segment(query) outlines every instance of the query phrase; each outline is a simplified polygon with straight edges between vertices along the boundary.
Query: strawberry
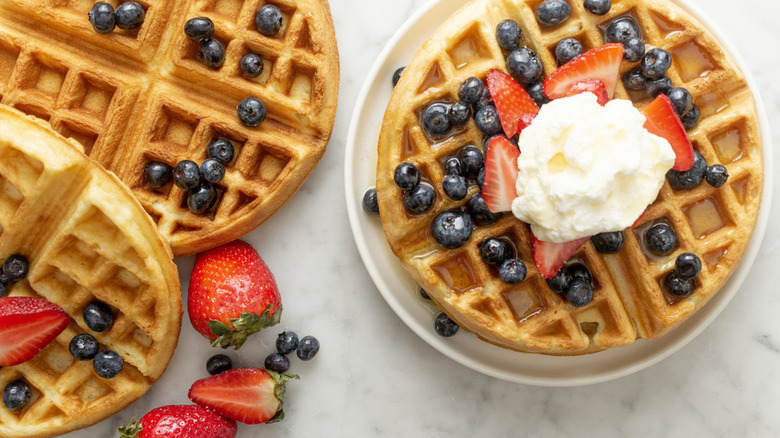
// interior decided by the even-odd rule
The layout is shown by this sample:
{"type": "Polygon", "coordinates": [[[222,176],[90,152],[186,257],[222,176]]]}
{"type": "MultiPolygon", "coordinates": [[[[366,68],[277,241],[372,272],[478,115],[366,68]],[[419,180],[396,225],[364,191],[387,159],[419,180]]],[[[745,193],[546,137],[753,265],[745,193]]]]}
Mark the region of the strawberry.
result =
{"type": "Polygon", "coordinates": [[[236,421],[224,418],[212,410],[196,405],[170,405],[154,409],[142,417],[140,421],[133,420],[130,424],[118,428],[121,438],[234,438],[237,433],[236,421]]]}
{"type": "Polygon", "coordinates": [[[503,130],[507,137],[512,138],[517,132],[517,122],[524,114],[538,114],[539,108],[524,88],[509,75],[499,70],[491,69],[487,74],[486,79],[487,85],[496,107],[503,130]]]}
{"type": "Polygon", "coordinates": [[[599,79],[590,79],[586,80],[580,81],[573,83],[566,95],[567,97],[587,92],[590,92],[596,95],[598,103],[603,106],[610,100],[607,93],[605,84],[599,79]]]}
{"type": "Polygon", "coordinates": [[[0,299],[0,366],[5,367],[17,365],[29,360],[45,347],[66,328],[70,320],[68,314],[57,305],[43,299],[30,297],[5,297],[0,299]]]}
{"type": "Polygon", "coordinates": [[[540,274],[547,279],[553,278],[570,257],[586,242],[591,238],[586,237],[572,241],[560,243],[547,242],[539,240],[533,236],[533,242],[532,253],[534,262],[540,274]]]}
{"type": "Polygon", "coordinates": [[[240,348],[249,336],[263,328],[277,324],[281,318],[282,304],[277,285],[272,274],[257,252],[247,242],[235,241],[199,254],[195,260],[188,291],[188,313],[193,327],[205,337],[212,340],[212,346],[240,348]]]}
{"type": "Polygon", "coordinates": [[[220,374],[196,381],[192,386],[188,395],[191,400],[200,405],[214,410],[226,417],[243,423],[250,424],[270,423],[282,420],[284,416],[282,406],[285,394],[285,382],[299,376],[282,374],[259,368],[239,368],[226,371],[220,374]]]}
{"type": "Polygon", "coordinates": [[[620,64],[623,56],[624,48],[621,43],[609,43],[586,52],[564,65],[547,77],[544,82],[544,91],[549,98],[554,99],[566,96],[573,84],[584,80],[593,79],[600,79],[604,84],[609,98],[613,97],[618,78],[620,64]]]}
{"type": "Polygon", "coordinates": [[[644,126],[647,131],[651,133],[666,139],[670,144],[676,155],[676,159],[673,169],[680,171],[687,171],[693,166],[694,160],[694,151],[691,143],[687,136],[685,129],[668,96],[660,94],[656,99],[643,109],[643,113],[647,119],[644,126]]]}
{"type": "Polygon", "coordinates": [[[532,114],[528,113],[530,114],[525,114],[518,119],[517,124],[517,133],[521,133],[524,129],[531,125],[536,116],[536,114],[532,114]]]}
{"type": "Polygon", "coordinates": [[[485,164],[485,178],[482,192],[482,196],[489,210],[494,213],[509,211],[513,201],[516,197],[516,183],[518,172],[517,162],[520,152],[506,137],[498,136],[492,138],[487,146],[485,164]]]}

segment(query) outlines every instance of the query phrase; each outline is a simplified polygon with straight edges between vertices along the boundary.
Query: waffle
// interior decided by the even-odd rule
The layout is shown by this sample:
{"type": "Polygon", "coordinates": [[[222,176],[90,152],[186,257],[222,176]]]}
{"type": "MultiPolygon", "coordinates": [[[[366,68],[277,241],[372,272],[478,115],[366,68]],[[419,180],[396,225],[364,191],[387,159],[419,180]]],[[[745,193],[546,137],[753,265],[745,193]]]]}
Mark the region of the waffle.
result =
{"type": "MultiPolygon", "coordinates": [[[[474,0],[456,12],[434,33],[407,65],[386,109],[378,146],[377,187],[382,224],[390,246],[406,269],[451,318],[486,341],[514,350],[559,355],[572,355],[590,353],[664,335],[706,304],[731,275],[745,250],[757,219],[762,191],[762,141],[757,122],[755,102],[742,73],[712,34],[690,14],[669,0],[616,0],[607,16],[595,16],[584,10],[582,1],[569,1],[572,10],[570,18],[556,27],[542,27],[533,16],[539,0],[474,0]],[[471,120],[464,128],[454,128],[450,137],[433,141],[423,130],[420,120],[421,110],[434,101],[456,102],[459,84],[471,75],[483,79],[491,67],[506,71],[505,57],[495,39],[496,24],[505,19],[514,19],[524,31],[523,43],[540,55],[546,77],[557,68],[554,51],[557,41],[567,37],[577,38],[586,50],[605,44],[603,30],[612,19],[628,14],[636,19],[649,46],[666,48],[674,58],[668,74],[675,86],[687,87],[702,112],[701,121],[687,135],[709,164],[725,164],[731,177],[719,190],[704,183],[689,191],[674,191],[665,183],[658,197],[634,229],[625,231],[625,247],[616,255],[601,255],[587,242],[571,259],[586,263],[594,277],[594,299],[589,305],[577,309],[549,288],[532,261],[532,237],[529,227],[508,213],[491,226],[476,226],[468,243],[449,251],[435,242],[430,231],[433,219],[442,211],[464,208],[469,198],[480,189],[470,184],[469,195],[462,201],[450,201],[441,188],[444,161],[466,144],[483,145],[484,136],[471,120]],[[525,280],[516,286],[502,283],[496,270],[480,260],[479,244],[490,236],[510,239],[529,271],[525,280]],[[422,214],[406,213],[401,192],[393,183],[393,171],[400,162],[412,162],[437,191],[433,208],[422,214]],[[676,257],[686,251],[700,256],[703,265],[695,292],[687,298],[675,299],[661,290],[664,276],[673,269],[676,257]],[[666,222],[677,232],[678,244],[667,256],[656,256],[645,249],[641,236],[648,227],[657,222],[666,222]]],[[[619,81],[615,97],[632,100],[639,109],[651,101],[645,93],[628,92],[619,81]]],[[[637,65],[623,61],[620,74],[637,65]]]]}
{"type": "Polygon", "coordinates": [[[337,103],[339,72],[337,46],[328,4],[326,0],[209,0],[141,0],[146,12],[144,24],[132,31],[117,29],[106,35],[95,33],[87,19],[93,0],[7,0],[0,3],[0,102],[49,121],[57,131],[82,143],[88,155],[115,174],[132,189],[178,257],[193,254],[239,238],[268,219],[296,192],[321,158],[331,135],[337,103]],[[158,191],[145,184],[144,169],[151,160],[173,165],[187,158],[199,164],[207,157],[207,145],[215,138],[228,138],[237,150],[234,160],[226,166],[226,176],[217,186],[217,205],[204,215],[196,215],[187,209],[186,193],[170,184],[158,191]],[[210,69],[198,60],[196,43],[188,39],[182,29],[187,19],[206,15],[215,23],[215,36],[226,48],[225,62],[220,69],[210,69]],[[261,36],[254,23],[254,14],[265,2],[279,6],[285,23],[276,37],[261,36]],[[252,96],[264,101],[269,117],[257,128],[242,126],[235,112],[239,101],[252,96]],[[261,55],[265,71],[255,79],[242,78],[238,62],[249,52],[261,55]]]}
{"type": "Polygon", "coordinates": [[[176,347],[182,314],[181,297],[177,271],[168,245],[156,231],[154,224],[125,185],[79,151],[80,144],[66,141],[46,124],[0,104],[0,259],[15,253],[24,254],[31,262],[27,278],[9,288],[10,295],[39,297],[58,304],[71,316],[70,324],[56,339],[30,360],[19,365],[0,369],[0,388],[19,378],[30,384],[32,398],[23,410],[13,413],[0,404],[0,436],[8,438],[52,436],[88,426],[110,416],[138,398],[162,375],[176,347]],[[91,333],[102,347],[118,352],[124,360],[123,371],[113,379],[102,379],[92,370],[92,361],[77,361],[69,354],[68,346],[72,338],[79,333],[91,333]],[[113,308],[116,321],[109,330],[99,333],[90,331],[81,317],[83,306],[97,298],[113,308]]]}

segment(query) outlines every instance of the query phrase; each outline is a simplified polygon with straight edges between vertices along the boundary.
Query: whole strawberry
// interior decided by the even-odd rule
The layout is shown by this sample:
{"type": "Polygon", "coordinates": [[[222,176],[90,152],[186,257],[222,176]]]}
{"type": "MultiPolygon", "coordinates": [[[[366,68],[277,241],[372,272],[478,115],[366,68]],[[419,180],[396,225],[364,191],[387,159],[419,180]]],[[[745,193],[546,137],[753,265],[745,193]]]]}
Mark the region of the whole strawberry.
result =
{"type": "Polygon", "coordinates": [[[154,409],[145,415],[137,422],[133,420],[130,424],[118,428],[121,438],[235,438],[237,431],[237,426],[235,421],[223,417],[212,410],[196,405],[170,405],[154,409]]]}
{"type": "Polygon", "coordinates": [[[277,324],[281,318],[282,304],[277,285],[272,274],[257,252],[247,242],[235,241],[199,254],[196,259],[190,280],[188,295],[188,313],[193,327],[204,336],[212,341],[212,346],[240,348],[249,336],[263,328],[277,324]]]}
{"type": "Polygon", "coordinates": [[[17,365],[30,359],[45,347],[66,328],[70,320],[68,314],[57,305],[43,299],[30,297],[5,297],[0,299],[0,366],[5,367],[17,365]]]}

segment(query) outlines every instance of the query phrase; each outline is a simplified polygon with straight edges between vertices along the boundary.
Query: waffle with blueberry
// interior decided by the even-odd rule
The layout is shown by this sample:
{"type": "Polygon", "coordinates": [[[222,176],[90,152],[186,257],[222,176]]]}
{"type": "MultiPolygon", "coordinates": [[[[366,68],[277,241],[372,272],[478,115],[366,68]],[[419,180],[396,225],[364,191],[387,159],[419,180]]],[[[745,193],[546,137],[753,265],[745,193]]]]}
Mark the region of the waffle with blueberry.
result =
{"type": "Polygon", "coordinates": [[[165,0],[95,2],[91,1],[52,2],[37,0],[8,0],[0,3],[0,102],[49,121],[55,130],[82,143],[88,155],[116,174],[131,189],[171,244],[175,256],[190,255],[238,238],[261,224],[282,207],[304,182],[323,154],[332,132],[338,96],[339,60],[329,4],[324,0],[265,0],[225,1],[165,0]]]}
{"type": "MultiPolygon", "coordinates": [[[[414,279],[453,320],[486,341],[520,351],[560,355],[586,354],[665,335],[705,305],[721,288],[740,262],[756,222],[762,193],[762,140],[758,125],[755,102],[743,73],[711,32],[686,10],[669,0],[475,0],[466,4],[437,29],[403,70],[387,108],[378,145],[377,188],[378,208],[390,247],[414,279]],[[483,196],[485,148],[497,138],[505,138],[509,151],[515,126],[503,126],[497,96],[491,96],[489,70],[496,69],[524,90],[535,110],[549,102],[549,88],[544,81],[562,65],[576,63],[589,52],[607,52],[623,45],[615,62],[614,97],[631,100],[636,108],[647,113],[655,102],[664,100],[693,147],[686,171],[670,170],[658,196],[631,228],[596,235],[581,243],[551,272],[545,261],[562,255],[539,244],[528,226],[509,213],[494,213],[483,196]]],[[[516,125],[518,131],[532,122],[521,117],[516,125]]]]}
{"type": "MultiPolygon", "coordinates": [[[[22,362],[2,363],[0,382],[3,398],[0,408],[0,436],[11,438],[52,436],[92,425],[117,412],[144,394],[165,370],[177,344],[182,314],[181,296],[177,270],[169,246],[156,230],[155,225],[126,186],[81,152],[81,145],[54,132],[49,124],[0,104],[0,259],[5,261],[0,276],[0,297],[34,297],[59,306],[66,314],[64,330],[38,353],[22,362]]],[[[3,331],[4,336],[35,338],[41,334],[3,331]]],[[[7,351],[7,338],[1,350],[7,351]]]]}

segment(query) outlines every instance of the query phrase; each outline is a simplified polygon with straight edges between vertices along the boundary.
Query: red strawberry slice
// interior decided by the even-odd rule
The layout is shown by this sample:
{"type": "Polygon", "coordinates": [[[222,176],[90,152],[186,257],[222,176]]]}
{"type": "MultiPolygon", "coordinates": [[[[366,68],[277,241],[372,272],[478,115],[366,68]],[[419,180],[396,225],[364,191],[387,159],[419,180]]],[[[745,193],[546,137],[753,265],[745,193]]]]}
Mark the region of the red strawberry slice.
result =
{"type": "Polygon", "coordinates": [[[151,410],[138,421],[133,420],[130,424],[118,428],[121,438],[235,438],[237,431],[236,421],[224,418],[212,410],[196,405],[168,405],[151,410]]]}
{"type": "Polygon", "coordinates": [[[489,210],[494,213],[509,211],[516,196],[516,182],[518,173],[517,162],[520,152],[506,137],[496,136],[490,140],[486,150],[485,169],[485,178],[482,192],[482,196],[489,210]]]}
{"type": "Polygon", "coordinates": [[[570,257],[586,242],[591,238],[586,237],[572,241],[559,243],[541,241],[533,236],[533,244],[532,253],[534,262],[540,274],[547,279],[553,278],[559,271],[570,257]]]}
{"type": "Polygon", "coordinates": [[[521,133],[524,129],[531,125],[531,124],[536,117],[536,114],[532,114],[528,113],[530,114],[525,114],[518,119],[517,124],[517,134],[521,133]]]}
{"type": "Polygon", "coordinates": [[[587,79],[589,80],[579,81],[572,84],[566,96],[572,96],[586,92],[590,92],[596,95],[598,103],[603,106],[610,100],[606,88],[603,81],[599,79],[587,79]]]}
{"type": "Polygon", "coordinates": [[[70,319],[67,313],[61,308],[55,304],[42,299],[29,297],[6,297],[0,299],[0,366],[7,367],[20,364],[30,359],[43,349],[67,327],[70,319]]]}
{"type": "Polygon", "coordinates": [[[600,79],[604,84],[609,98],[613,97],[618,78],[620,65],[623,56],[624,48],[621,43],[610,43],[588,51],[562,66],[546,78],[544,82],[544,91],[549,98],[554,99],[565,97],[574,83],[590,79],[600,79]]]}
{"type": "Polygon", "coordinates": [[[517,122],[524,114],[538,114],[539,108],[524,88],[509,75],[499,70],[491,69],[487,74],[487,85],[497,109],[500,121],[505,134],[510,138],[517,133],[517,122]]]}
{"type": "Polygon", "coordinates": [[[676,155],[676,159],[673,169],[680,171],[687,171],[693,166],[694,160],[694,150],[690,141],[687,136],[685,129],[668,96],[662,94],[641,111],[647,119],[644,126],[647,131],[666,139],[670,144],[676,155]]]}

